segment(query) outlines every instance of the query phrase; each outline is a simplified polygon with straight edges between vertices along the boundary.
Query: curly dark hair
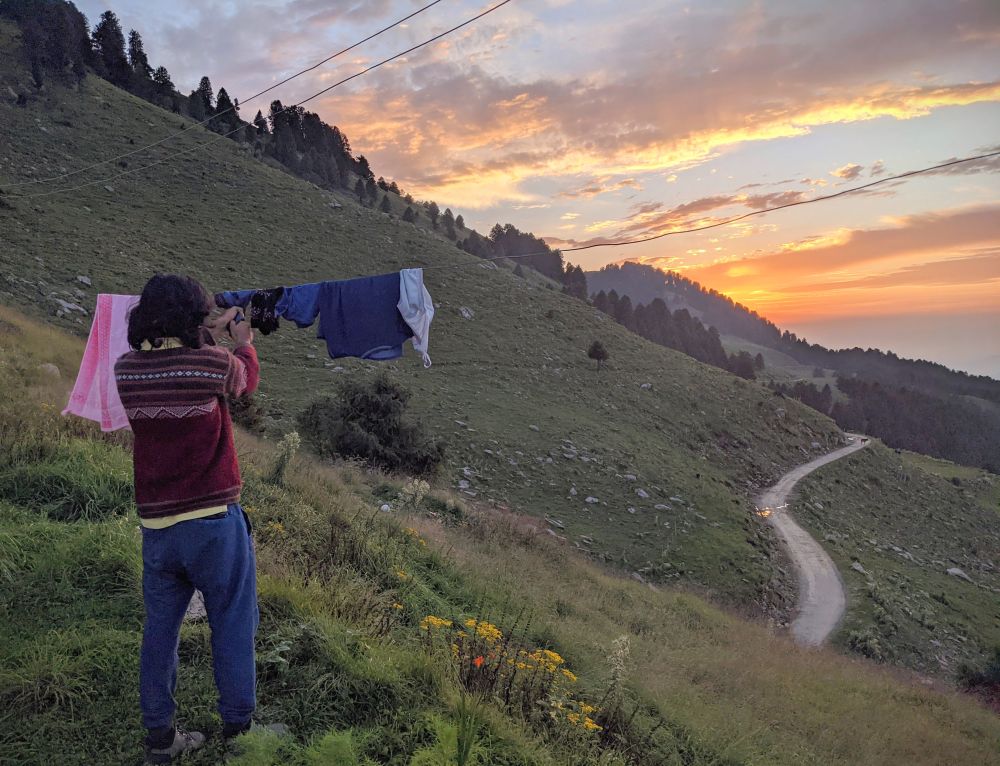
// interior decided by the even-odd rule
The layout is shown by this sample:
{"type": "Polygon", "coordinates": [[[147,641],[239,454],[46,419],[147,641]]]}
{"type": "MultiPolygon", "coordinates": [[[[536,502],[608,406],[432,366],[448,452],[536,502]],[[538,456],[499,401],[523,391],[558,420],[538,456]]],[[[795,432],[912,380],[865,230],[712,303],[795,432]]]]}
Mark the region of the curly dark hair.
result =
{"type": "Polygon", "coordinates": [[[134,349],[139,350],[146,341],[158,348],[164,338],[176,338],[189,348],[199,348],[204,344],[205,334],[202,325],[211,310],[211,300],[205,288],[193,277],[168,274],[156,274],[146,283],[138,303],[128,315],[128,343],[134,349]]]}

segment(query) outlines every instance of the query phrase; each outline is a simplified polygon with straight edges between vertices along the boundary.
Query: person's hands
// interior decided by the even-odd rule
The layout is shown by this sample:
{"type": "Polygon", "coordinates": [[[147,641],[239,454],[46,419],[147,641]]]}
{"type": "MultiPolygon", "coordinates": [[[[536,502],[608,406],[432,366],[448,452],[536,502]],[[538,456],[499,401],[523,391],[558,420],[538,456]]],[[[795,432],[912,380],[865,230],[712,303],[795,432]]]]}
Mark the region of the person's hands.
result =
{"type": "Polygon", "coordinates": [[[236,307],[232,307],[214,316],[206,319],[204,326],[212,335],[216,342],[221,338],[228,333],[227,325],[235,319],[240,313],[240,309],[236,307]]]}
{"type": "Polygon", "coordinates": [[[229,335],[237,345],[246,344],[252,344],[253,340],[254,334],[249,322],[244,316],[239,323],[232,321],[228,326],[229,335]]]}

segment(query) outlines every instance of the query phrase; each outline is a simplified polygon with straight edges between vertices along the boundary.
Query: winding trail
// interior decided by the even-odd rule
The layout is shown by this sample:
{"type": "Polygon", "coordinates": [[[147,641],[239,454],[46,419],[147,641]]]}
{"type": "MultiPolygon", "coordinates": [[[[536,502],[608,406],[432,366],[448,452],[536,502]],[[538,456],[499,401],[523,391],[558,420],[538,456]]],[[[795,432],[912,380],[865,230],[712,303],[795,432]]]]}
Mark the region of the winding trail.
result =
{"type": "Polygon", "coordinates": [[[795,468],[783,476],[777,483],[762,494],[758,502],[759,512],[767,518],[785,544],[796,571],[799,583],[799,611],[791,626],[792,638],[800,645],[817,646],[823,643],[841,620],[846,606],[846,596],[838,570],[830,557],[810,534],[795,522],[787,510],[789,497],[796,483],[814,470],[844,457],[865,447],[868,441],[866,437],[848,434],[848,445],[795,468]]]}

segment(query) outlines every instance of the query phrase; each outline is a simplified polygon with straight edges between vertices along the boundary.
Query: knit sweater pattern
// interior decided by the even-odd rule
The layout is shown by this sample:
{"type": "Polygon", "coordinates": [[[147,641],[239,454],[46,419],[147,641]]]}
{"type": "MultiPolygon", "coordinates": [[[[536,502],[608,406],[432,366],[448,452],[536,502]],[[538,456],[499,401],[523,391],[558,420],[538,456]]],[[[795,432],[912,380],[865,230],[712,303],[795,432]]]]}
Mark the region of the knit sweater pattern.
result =
{"type": "Polygon", "coordinates": [[[153,519],[238,502],[242,483],[235,448],[227,397],[254,393],[259,380],[259,366],[255,349],[249,344],[238,346],[232,351],[216,346],[170,348],[156,351],[133,351],[121,356],[114,366],[117,387],[134,435],[133,461],[136,502],[140,518],[153,519]]]}

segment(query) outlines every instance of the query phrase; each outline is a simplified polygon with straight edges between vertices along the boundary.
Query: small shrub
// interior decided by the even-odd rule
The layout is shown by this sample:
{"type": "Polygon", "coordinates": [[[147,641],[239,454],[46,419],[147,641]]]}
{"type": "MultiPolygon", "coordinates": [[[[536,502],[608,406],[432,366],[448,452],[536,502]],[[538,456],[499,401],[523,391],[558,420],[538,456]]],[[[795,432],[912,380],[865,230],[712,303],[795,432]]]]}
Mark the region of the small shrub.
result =
{"type": "Polygon", "coordinates": [[[327,397],[314,401],[298,417],[298,425],[308,444],[323,457],[359,458],[371,468],[406,472],[417,475],[434,474],[444,457],[444,444],[427,434],[422,424],[410,422],[404,417],[410,393],[382,374],[371,382],[347,381],[342,384],[338,397],[327,397]]]}
{"type": "Polygon", "coordinates": [[[299,449],[301,441],[298,432],[292,431],[284,435],[277,445],[278,451],[278,456],[270,474],[267,479],[271,483],[280,486],[284,484],[284,479],[287,468],[291,460],[299,449]]]}

